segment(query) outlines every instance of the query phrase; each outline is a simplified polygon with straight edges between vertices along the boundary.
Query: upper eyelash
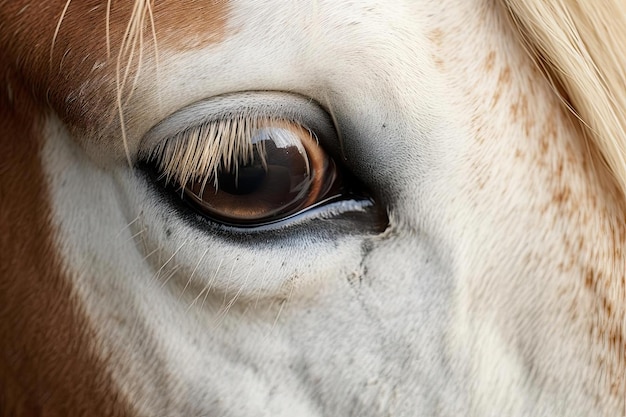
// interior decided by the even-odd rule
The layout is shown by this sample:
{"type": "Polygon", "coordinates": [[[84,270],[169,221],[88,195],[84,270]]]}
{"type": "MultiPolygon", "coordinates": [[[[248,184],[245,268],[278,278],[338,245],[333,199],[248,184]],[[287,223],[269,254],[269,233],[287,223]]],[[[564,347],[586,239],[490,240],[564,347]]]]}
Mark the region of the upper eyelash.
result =
{"type": "MultiPolygon", "coordinates": [[[[291,128],[295,125],[305,128],[317,143],[317,138],[314,132],[296,122],[291,121],[281,118],[245,116],[226,118],[207,122],[181,132],[176,135],[161,142],[152,149],[146,159],[154,163],[167,183],[174,181],[183,186],[191,181],[202,180],[204,186],[211,178],[217,188],[218,174],[221,170],[236,171],[238,166],[252,161],[254,154],[253,134],[263,128],[291,128]]],[[[262,141],[255,146],[265,166],[265,151],[262,141]]]]}

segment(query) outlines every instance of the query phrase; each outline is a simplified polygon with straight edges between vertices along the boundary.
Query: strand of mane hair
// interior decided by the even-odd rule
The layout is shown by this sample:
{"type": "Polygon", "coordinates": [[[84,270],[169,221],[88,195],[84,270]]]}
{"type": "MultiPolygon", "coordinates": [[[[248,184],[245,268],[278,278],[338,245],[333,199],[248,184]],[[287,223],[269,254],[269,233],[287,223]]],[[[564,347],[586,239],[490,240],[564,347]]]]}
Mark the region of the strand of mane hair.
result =
{"type": "Polygon", "coordinates": [[[518,30],[526,48],[576,118],[588,143],[588,148],[599,157],[594,158],[605,165],[614,177],[622,198],[626,198],[626,107],[626,80],[625,76],[626,56],[624,49],[626,42],[626,2],[619,0],[605,0],[598,2],[583,0],[502,0],[518,30]]]}

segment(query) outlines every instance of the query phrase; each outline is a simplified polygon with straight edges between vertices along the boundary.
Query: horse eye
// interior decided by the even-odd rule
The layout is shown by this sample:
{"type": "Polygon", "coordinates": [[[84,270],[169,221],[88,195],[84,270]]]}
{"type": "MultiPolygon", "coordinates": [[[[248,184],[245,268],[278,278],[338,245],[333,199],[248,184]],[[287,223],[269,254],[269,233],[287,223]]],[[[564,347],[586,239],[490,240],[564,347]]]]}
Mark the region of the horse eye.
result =
{"type": "Polygon", "coordinates": [[[212,179],[194,178],[182,185],[183,199],[203,215],[213,220],[236,226],[251,227],[280,221],[340,195],[341,182],[339,172],[335,163],[318,144],[314,135],[307,129],[294,123],[282,123],[275,126],[266,126],[249,133],[252,146],[248,152],[223,162],[212,179]]]}

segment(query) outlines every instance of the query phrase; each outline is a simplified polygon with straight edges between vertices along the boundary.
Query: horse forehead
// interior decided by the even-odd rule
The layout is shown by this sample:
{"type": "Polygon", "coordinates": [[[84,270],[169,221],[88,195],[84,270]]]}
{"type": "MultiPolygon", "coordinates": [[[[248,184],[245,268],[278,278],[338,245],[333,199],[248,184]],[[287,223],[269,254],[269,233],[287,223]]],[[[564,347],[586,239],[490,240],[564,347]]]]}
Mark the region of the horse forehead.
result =
{"type": "MultiPolygon", "coordinates": [[[[51,104],[61,118],[82,140],[99,152],[107,148],[114,157],[122,157],[120,133],[120,108],[124,111],[123,131],[137,142],[147,126],[157,122],[151,106],[164,105],[160,118],[202,96],[248,88],[289,90],[307,94],[301,87],[331,80],[339,92],[355,92],[348,73],[356,70],[365,78],[377,78],[385,61],[429,61],[423,50],[428,39],[420,33],[426,9],[434,7],[426,0],[412,3],[399,0],[387,3],[377,0],[359,3],[319,1],[315,2],[268,1],[264,2],[167,0],[157,2],[142,0],[122,2],[102,0],[75,1],[54,0],[37,7],[26,0],[19,0],[0,6],[0,19],[4,25],[0,38],[0,54],[19,73],[24,85],[32,86],[39,99],[51,104]],[[229,71],[231,80],[237,78],[237,85],[226,85],[228,76],[211,80],[212,90],[197,79],[211,71],[206,65],[212,65],[218,76],[225,73],[220,67],[236,60],[239,67],[229,71]],[[250,57],[249,43],[256,43],[268,56],[250,57]],[[274,69],[291,65],[293,70],[279,78],[274,69]],[[180,83],[193,87],[197,95],[182,93],[180,83]],[[339,62],[355,64],[343,72],[338,70],[339,62]],[[265,63],[263,69],[240,69],[259,65],[265,63]],[[272,79],[254,83],[260,77],[272,79]],[[288,86],[288,81],[298,77],[297,81],[288,86]],[[394,36],[383,36],[391,31],[394,36]]],[[[390,89],[382,95],[389,100],[392,93],[390,89]]],[[[413,85],[420,80],[414,77],[409,84],[413,85]]],[[[410,67],[404,74],[415,72],[410,67]]],[[[403,107],[414,109],[411,103],[403,107]]]]}
{"type": "Polygon", "coordinates": [[[3,27],[0,33],[0,45],[3,61],[19,74],[25,85],[32,85],[35,92],[58,109],[66,121],[79,127],[92,125],[101,118],[109,118],[115,114],[118,88],[121,80],[132,78],[141,65],[156,60],[158,47],[173,51],[182,51],[219,43],[229,35],[227,24],[231,6],[228,1],[204,1],[170,0],[155,2],[146,0],[124,1],[91,0],[85,1],[57,0],[36,4],[27,0],[4,2],[0,8],[0,19],[3,27]]]}
{"type": "Polygon", "coordinates": [[[42,60],[54,59],[55,55],[51,53],[51,48],[60,49],[62,54],[67,52],[62,46],[88,51],[90,55],[101,56],[117,52],[125,39],[135,33],[143,32],[143,41],[148,40],[152,32],[158,33],[159,42],[170,48],[190,48],[190,38],[196,47],[219,41],[227,35],[227,22],[231,4],[227,1],[164,0],[157,2],[142,0],[119,2],[103,0],[74,1],[70,0],[52,0],[42,5],[36,5],[28,0],[19,0],[3,4],[0,13],[5,17],[3,35],[8,37],[13,36],[24,42],[29,46],[36,48],[37,52],[48,49],[42,60]]]}

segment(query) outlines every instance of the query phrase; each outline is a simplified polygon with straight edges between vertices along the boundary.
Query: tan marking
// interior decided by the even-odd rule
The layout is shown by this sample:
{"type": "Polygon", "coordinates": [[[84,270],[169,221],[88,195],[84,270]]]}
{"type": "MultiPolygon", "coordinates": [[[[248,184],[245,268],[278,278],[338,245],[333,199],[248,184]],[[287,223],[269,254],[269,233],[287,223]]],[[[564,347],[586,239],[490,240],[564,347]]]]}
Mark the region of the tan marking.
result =
{"type": "Polygon", "coordinates": [[[519,97],[517,101],[510,105],[510,112],[513,120],[521,120],[525,125],[528,123],[533,123],[533,119],[529,118],[529,114],[528,99],[525,93],[519,93],[519,97]]]}
{"type": "Polygon", "coordinates": [[[495,61],[496,53],[495,51],[490,51],[485,60],[484,67],[485,71],[490,72],[493,70],[495,61]]]}
{"type": "Polygon", "coordinates": [[[590,163],[588,159],[597,157],[580,138],[565,138],[558,135],[555,121],[571,118],[570,113],[563,109],[561,114],[554,112],[544,118],[535,158],[537,166],[546,173],[546,184],[552,191],[551,211],[554,223],[567,219],[571,227],[563,236],[563,245],[569,257],[566,262],[569,276],[580,278],[591,297],[591,310],[581,310],[582,302],[578,306],[577,317],[583,317],[588,324],[589,334],[597,346],[602,346],[599,367],[609,394],[615,396],[625,389],[624,370],[626,363],[626,342],[621,325],[625,316],[624,302],[626,298],[623,257],[620,249],[625,243],[623,235],[626,223],[624,205],[616,189],[616,185],[610,174],[596,163],[590,163]],[[572,188],[567,181],[576,176],[582,176],[589,185],[583,190],[572,188]]]}
{"type": "Polygon", "coordinates": [[[444,33],[442,29],[440,28],[436,28],[429,32],[427,36],[430,41],[437,47],[441,47],[441,46],[443,42],[444,33]]]}
{"type": "Polygon", "coordinates": [[[444,32],[440,28],[436,28],[428,33],[427,37],[432,43],[434,47],[433,51],[431,55],[436,68],[440,70],[444,69],[446,64],[445,60],[440,56],[438,51],[442,44],[444,40],[444,32]]]}
{"type": "Polygon", "coordinates": [[[500,90],[496,90],[494,94],[493,94],[491,106],[493,107],[497,106],[501,96],[501,92],[500,90]]]}
{"type": "MultiPolygon", "coordinates": [[[[536,210],[540,226],[551,225],[550,233],[561,233],[560,246],[554,249],[564,252],[564,259],[552,260],[528,247],[527,256],[543,268],[533,273],[551,271],[550,261],[555,261],[554,270],[563,272],[570,284],[558,294],[563,303],[562,308],[573,321],[571,325],[586,328],[589,339],[580,338],[581,351],[589,355],[581,358],[587,364],[593,354],[599,359],[591,374],[588,395],[602,403],[624,404],[626,389],[626,338],[624,334],[626,319],[626,265],[623,248],[626,244],[626,204],[615,179],[602,162],[597,148],[586,141],[579,122],[565,107],[549,87],[544,73],[521,55],[517,57],[512,54],[498,56],[487,50],[483,56],[477,56],[486,72],[498,72],[497,92],[492,92],[492,101],[487,101],[477,93],[483,86],[468,85],[462,76],[459,85],[464,88],[465,108],[472,109],[470,128],[478,150],[469,158],[469,168],[476,191],[476,201],[492,199],[494,191],[503,182],[501,177],[490,178],[486,173],[494,168],[501,172],[502,161],[514,161],[534,178],[530,185],[549,190],[548,201],[529,201],[528,210],[536,210]],[[511,154],[492,155],[491,149],[500,149],[493,141],[503,141],[502,135],[493,128],[492,118],[497,115],[507,118],[520,129],[522,141],[509,147],[511,154]],[[531,105],[539,100],[549,104],[551,109],[547,114],[539,112],[531,105]],[[492,110],[488,112],[482,103],[486,103],[492,110]]],[[[450,64],[459,46],[450,41],[445,46],[448,53],[440,51],[442,57],[450,64]]],[[[477,291],[474,298],[477,305],[491,301],[477,291]]],[[[527,194],[533,196],[542,194],[530,189],[527,194]]],[[[456,67],[448,66],[447,71],[457,71],[456,67]]],[[[511,28],[504,27],[503,34],[511,28]]],[[[495,276],[490,284],[498,281],[495,276]]]]}
{"type": "Polygon", "coordinates": [[[441,70],[445,68],[445,61],[439,57],[437,56],[433,56],[433,60],[435,64],[436,67],[441,70]]]}
{"type": "MultiPolygon", "coordinates": [[[[43,107],[36,104],[26,88],[0,64],[1,72],[11,86],[12,98],[4,94],[0,94],[0,148],[2,152],[0,191],[0,328],[0,415],[13,417],[42,415],[49,416],[87,415],[96,416],[128,416],[128,408],[115,393],[105,367],[91,352],[92,331],[80,308],[80,303],[73,297],[68,273],[62,270],[52,237],[55,232],[50,223],[51,210],[46,182],[39,158],[40,149],[42,145],[41,130],[43,107]]],[[[7,62],[0,51],[0,62],[7,62]]]]}

